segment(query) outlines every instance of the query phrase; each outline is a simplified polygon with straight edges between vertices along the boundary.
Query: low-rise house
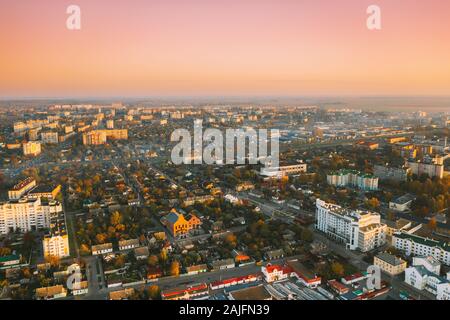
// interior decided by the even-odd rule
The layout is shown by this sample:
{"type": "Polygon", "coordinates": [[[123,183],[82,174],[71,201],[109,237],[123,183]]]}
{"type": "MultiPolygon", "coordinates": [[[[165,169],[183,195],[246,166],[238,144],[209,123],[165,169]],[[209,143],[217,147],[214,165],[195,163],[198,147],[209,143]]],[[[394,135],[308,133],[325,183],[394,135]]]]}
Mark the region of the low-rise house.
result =
{"type": "Polygon", "coordinates": [[[285,255],[284,251],[282,249],[278,249],[276,250],[272,250],[265,253],[265,256],[268,261],[273,260],[280,259],[284,257],[285,255]]]}
{"type": "Polygon", "coordinates": [[[101,255],[111,253],[113,252],[113,247],[112,243],[104,243],[106,244],[94,245],[93,245],[91,249],[92,251],[92,255],[101,255]]]}
{"type": "Polygon", "coordinates": [[[140,243],[139,244],[139,239],[129,239],[127,240],[121,240],[118,242],[119,250],[121,251],[135,249],[135,248],[139,247],[140,243]]]}
{"type": "Polygon", "coordinates": [[[217,260],[212,262],[211,264],[213,271],[220,270],[230,269],[235,267],[235,263],[234,259],[230,258],[230,259],[217,260]]]}
{"type": "Polygon", "coordinates": [[[56,286],[37,288],[35,293],[37,301],[38,300],[51,300],[66,297],[67,295],[67,290],[61,285],[56,285],[56,286]]]}
{"type": "Polygon", "coordinates": [[[400,274],[404,272],[407,266],[407,262],[404,260],[388,253],[384,252],[383,252],[374,257],[374,265],[378,266],[379,268],[390,275],[394,276],[400,274]]]}
{"type": "Polygon", "coordinates": [[[389,208],[392,210],[402,212],[409,211],[411,208],[412,203],[415,199],[416,198],[412,195],[410,194],[406,194],[402,196],[389,202],[389,208]]]}
{"type": "Polygon", "coordinates": [[[134,295],[135,291],[133,288],[126,288],[126,289],[115,291],[109,293],[109,300],[127,300],[131,298],[134,295]]]}
{"type": "Polygon", "coordinates": [[[138,247],[140,248],[135,248],[134,251],[135,258],[138,260],[143,260],[147,259],[149,255],[149,251],[148,247],[138,247]]]}
{"type": "Polygon", "coordinates": [[[199,264],[201,265],[196,265],[188,267],[186,267],[186,271],[188,275],[193,275],[209,271],[206,264],[199,264]]]}
{"type": "Polygon", "coordinates": [[[74,296],[83,295],[88,293],[88,281],[81,281],[78,287],[76,286],[74,286],[72,293],[74,296]]]}
{"type": "Polygon", "coordinates": [[[157,279],[163,276],[163,274],[160,268],[158,267],[148,267],[147,272],[147,279],[151,280],[156,279],[157,279]]]}
{"type": "Polygon", "coordinates": [[[10,255],[6,256],[0,257],[0,270],[3,269],[14,268],[20,265],[20,256],[16,255],[10,255]]]}

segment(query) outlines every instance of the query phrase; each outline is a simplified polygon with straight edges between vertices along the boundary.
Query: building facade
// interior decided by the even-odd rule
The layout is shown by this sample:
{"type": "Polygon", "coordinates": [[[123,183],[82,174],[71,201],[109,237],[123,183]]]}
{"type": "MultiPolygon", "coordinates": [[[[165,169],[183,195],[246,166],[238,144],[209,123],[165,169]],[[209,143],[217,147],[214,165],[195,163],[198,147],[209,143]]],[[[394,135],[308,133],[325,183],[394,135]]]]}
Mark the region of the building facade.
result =
{"type": "Polygon", "coordinates": [[[403,252],[407,255],[422,256],[431,256],[433,257],[442,263],[450,266],[450,246],[448,242],[440,241],[422,237],[404,232],[398,232],[393,234],[392,241],[392,245],[397,249],[403,252]]]}
{"type": "Polygon", "coordinates": [[[381,223],[381,216],[377,213],[346,209],[334,204],[328,203],[317,198],[316,205],[316,228],[335,241],[345,244],[348,249],[353,250],[360,249],[363,253],[381,246],[386,243],[386,225],[381,223]]]}

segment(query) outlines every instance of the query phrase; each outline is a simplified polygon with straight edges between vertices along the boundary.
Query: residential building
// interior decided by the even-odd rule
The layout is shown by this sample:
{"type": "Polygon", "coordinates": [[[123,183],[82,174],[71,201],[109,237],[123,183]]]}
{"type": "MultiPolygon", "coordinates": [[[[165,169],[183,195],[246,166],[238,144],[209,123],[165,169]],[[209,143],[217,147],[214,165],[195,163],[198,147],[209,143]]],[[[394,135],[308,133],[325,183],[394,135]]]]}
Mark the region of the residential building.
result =
{"type": "Polygon", "coordinates": [[[232,258],[228,258],[230,259],[216,260],[211,263],[212,269],[213,271],[229,269],[235,268],[236,264],[235,265],[235,260],[232,258]]]}
{"type": "Polygon", "coordinates": [[[366,174],[355,170],[342,169],[336,172],[332,172],[327,175],[327,180],[328,184],[339,187],[346,187],[350,186],[352,187],[356,187],[360,189],[369,191],[378,189],[378,177],[370,174],[366,174]]]}
{"type": "Polygon", "coordinates": [[[38,155],[41,154],[41,143],[36,141],[30,141],[23,144],[23,154],[26,156],[33,156],[33,157],[38,155]]]}
{"type": "Polygon", "coordinates": [[[402,231],[393,234],[392,245],[397,249],[403,252],[407,255],[422,256],[432,256],[440,262],[446,265],[450,266],[450,246],[448,242],[431,239],[408,233],[402,231]]]}
{"type": "Polygon", "coordinates": [[[384,252],[379,254],[374,257],[374,265],[378,266],[379,268],[390,275],[394,276],[400,274],[404,272],[407,266],[407,262],[404,260],[388,253],[384,252]]]}
{"type": "Polygon", "coordinates": [[[345,244],[348,249],[353,250],[359,249],[363,252],[367,252],[383,245],[386,241],[386,225],[381,223],[381,218],[378,213],[358,210],[345,209],[340,206],[316,199],[316,228],[320,231],[324,232],[327,236],[338,242],[345,244]]]}
{"type": "Polygon", "coordinates": [[[436,164],[436,161],[432,158],[428,156],[424,156],[423,161],[416,161],[411,159],[406,162],[406,166],[410,168],[412,173],[418,176],[425,174],[429,176],[430,178],[435,177],[442,179],[444,174],[444,166],[441,164],[436,164]]]}
{"type": "Polygon", "coordinates": [[[102,131],[89,131],[91,132],[83,133],[82,139],[83,137],[83,144],[86,145],[100,145],[105,144],[107,140],[106,138],[106,134],[102,131]]]}
{"type": "Polygon", "coordinates": [[[121,251],[134,249],[140,246],[139,239],[130,239],[126,240],[121,240],[118,242],[119,250],[121,251]]]}
{"type": "Polygon", "coordinates": [[[49,287],[37,288],[35,294],[37,300],[51,300],[66,297],[67,295],[67,290],[61,285],[56,285],[49,287]]]}
{"type": "Polygon", "coordinates": [[[374,168],[374,175],[378,177],[381,180],[402,181],[406,181],[409,173],[411,172],[411,168],[400,168],[385,166],[379,165],[375,165],[374,168]]]}
{"type": "Polygon", "coordinates": [[[109,295],[109,300],[127,300],[131,298],[134,294],[135,293],[135,289],[133,288],[126,288],[121,290],[110,292],[109,295]]]}
{"type": "Polygon", "coordinates": [[[36,181],[33,177],[29,177],[24,180],[20,181],[18,184],[14,185],[12,189],[8,191],[8,198],[11,200],[18,200],[25,194],[36,186],[36,181]]]}
{"type": "Polygon", "coordinates": [[[50,221],[51,215],[62,212],[62,205],[58,202],[54,201],[46,202],[42,202],[40,198],[34,199],[23,198],[18,200],[11,200],[4,203],[0,203],[0,234],[6,234],[19,230],[22,232],[26,232],[41,229],[45,229],[50,227],[50,221]]]}
{"type": "Polygon", "coordinates": [[[47,144],[58,144],[59,142],[59,136],[58,132],[54,131],[43,131],[45,132],[41,132],[41,139],[42,143],[47,144]]]}
{"type": "Polygon", "coordinates": [[[92,253],[92,255],[101,255],[111,253],[113,252],[113,247],[112,243],[104,243],[106,244],[93,245],[91,249],[92,253]]]}
{"type": "Polygon", "coordinates": [[[66,227],[65,215],[63,211],[59,211],[50,214],[50,222],[49,231],[44,235],[43,242],[43,247],[44,257],[53,256],[61,258],[67,257],[70,255],[69,246],[69,241],[67,232],[66,227]]]}

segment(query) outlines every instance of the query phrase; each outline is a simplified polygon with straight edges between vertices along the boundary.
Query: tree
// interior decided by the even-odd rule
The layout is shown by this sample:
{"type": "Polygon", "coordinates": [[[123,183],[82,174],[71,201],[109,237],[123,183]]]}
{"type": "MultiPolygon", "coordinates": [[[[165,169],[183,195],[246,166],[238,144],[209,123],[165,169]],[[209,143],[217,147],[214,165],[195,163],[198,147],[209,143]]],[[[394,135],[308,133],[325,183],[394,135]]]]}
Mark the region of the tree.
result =
{"type": "Polygon", "coordinates": [[[85,244],[81,244],[79,251],[80,251],[80,255],[85,256],[90,255],[90,250],[88,246],[88,245],[85,244]]]}
{"type": "Polygon", "coordinates": [[[164,263],[167,261],[167,252],[165,248],[164,247],[161,251],[160,256],[160,260],[163,264],[164,263]]]}
{"type": "Polygon", "coordinates": [[[434,217],[430,219],[428,225],[428,227],[431,229],[429,230],[435,231],[437,226],[437,222],[435,217],[434,217]]]}
{"type": "Polygon", "coordinates": [[[232,233],[231,233],[226,236],[225,241],[231,248],[235,248],[237,245],[237,240],[236,236],[232,233]]]}
{"type": "Polygon", "coordinates": [[[11,249],[7,247],[0,247],[0,257],[10,255],[11,253],[11,249]]]}
{"type": "Polygon", "coordinates": [[[170,267],[170,275],[173,276],[178,276],[180,272],[180,266],[179,262],[175,260],[176,261],[173,261],[170,267]]]}
{"type": "Polygon", "coordinates": [[[126,259],[125,255],[118,255],[115,260],[115,264],[114,264],[117,269],[121,268],[125,265],[126,259]]]}
{"type": "Polygon", "coordinates": [[[45,258],[46,262],[50,264],[52,268],[58,268],[60,265],[60,258],[56,256],[50,255],[45,258]]]}
{"type": "Polygon", "coordinates": [[[153,300],[157,300],[161,299],[161,291],[159,287],[160,286],[155,285],[151,285],[148,289],[148,293],[149,297],[153,300]]]}
{"type": "Polygon", "coordinates": [[[107,235],[103,233],[101,233],[96,235],[96,240],[98,244],[103,244],[105,243],[107,239],[107,235]]]}
{"type": "Polygon", "coordinates": [[[122,216],[119,211],[115,211],[111,216],[111,217],[110,221],[112,226],[116,226],[120,224],[121,224],[122,220],[122,216]]]}
{"type": "Polygon", "coordinates": [[[152,255],[150,256],[149,256],[147,261],[148,265],[153,267],[157,265],[159,260],[157,256],[156,255],[152,255]]]}
{"type": "Polygon", "coordinates": [[[305,228],[304,228],[301,233],[301,239],[306,242],[312,242],[313,238],[313,234],[309,229],[305,228]]]}
{"type": "Polygon", "coordinates": [[[343,265],[338,262],[333,262],[331,266],[331,269],[334,274],[339,277],[342,277],[344,274],[344,269],[343,265]]]}
{"type": "Polygon", "coordinates": [[[375,209],[379,207],[380,205],[380,203],[378,199],[374,197],[370,199],[367,202],[367,204],[370,208],[375,209]]]}

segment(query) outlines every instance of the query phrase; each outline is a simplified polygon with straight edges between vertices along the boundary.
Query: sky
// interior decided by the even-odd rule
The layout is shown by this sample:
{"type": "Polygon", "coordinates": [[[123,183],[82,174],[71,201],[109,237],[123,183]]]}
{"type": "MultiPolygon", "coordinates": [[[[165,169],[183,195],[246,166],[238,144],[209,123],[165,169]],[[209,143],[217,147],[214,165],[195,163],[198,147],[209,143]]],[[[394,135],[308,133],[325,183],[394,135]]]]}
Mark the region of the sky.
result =
{"type": "Polygon", "coordinates": [[[215,0],[0,0],[0,97],[129,97],[218,95],[227,96],[318,95],[406,95],[441,96],[450,94],[450,0],[440,0],[215,0]],[[371,31],[366,28],[367,7],[373,3],[381,7],[382,30],[371,31]],[[66,28],[66,9],[71,3],[81,7],[81,30],[71,31],[66,28]]]}

